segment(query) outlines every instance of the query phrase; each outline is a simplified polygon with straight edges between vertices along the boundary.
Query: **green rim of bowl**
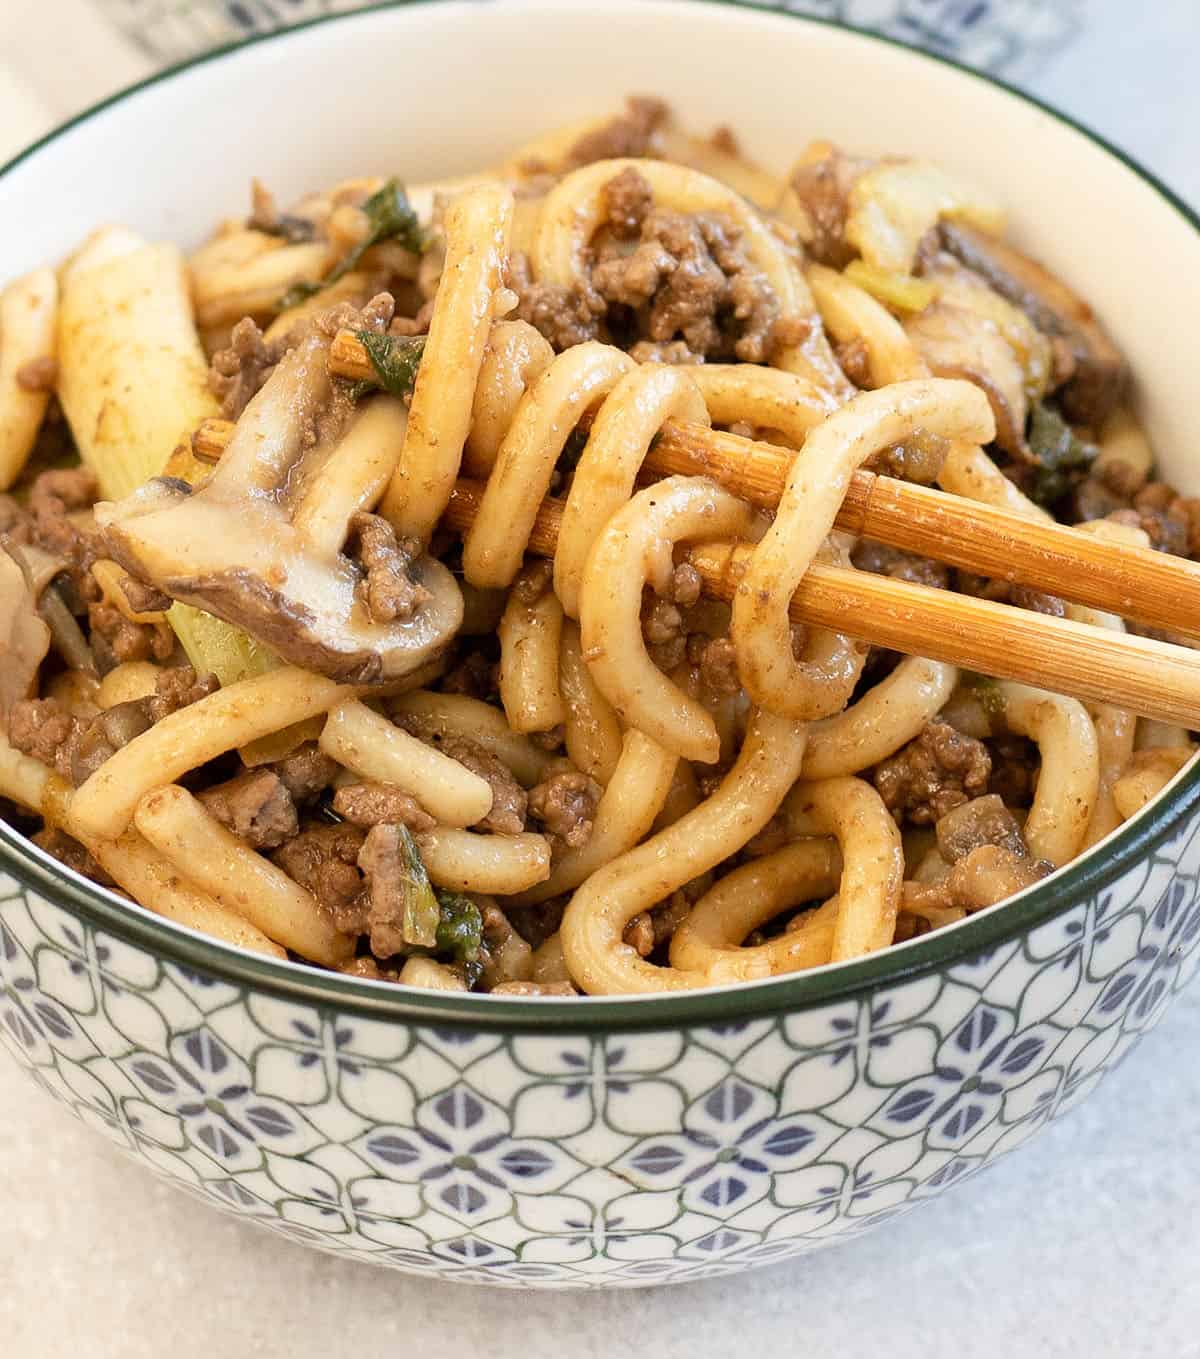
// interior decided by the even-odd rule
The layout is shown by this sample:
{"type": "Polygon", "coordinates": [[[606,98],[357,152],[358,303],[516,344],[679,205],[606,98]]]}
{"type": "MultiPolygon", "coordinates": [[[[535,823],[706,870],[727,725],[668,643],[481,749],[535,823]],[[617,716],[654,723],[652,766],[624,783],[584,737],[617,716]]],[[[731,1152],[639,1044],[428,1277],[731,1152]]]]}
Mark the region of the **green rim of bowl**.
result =
{"type": "MultiPolygon", "coordinates": [[[[0,867],[50,901],[70,907],[91,924],[182,967],[278,996],[383,1019],[502,1032],[596,1033],[728,1024],[763,1016],[798,1012],[947,968],[1006,944],[1111,884],[1174,834],[1200,803],[1200,761],[1187,768],[1168,793],[1118,831],[1099,855],[1090,853],[1012,901],[989,909],[959,924],[862,959],[758,982],[654,996],[526,999],[428,991],[363,980],[243,951],[175,924],[96,886],[38,849],[6,823],[0,820],[0,867]]],[[[939,64],[1044,112],[1114,156],[1200,233],[1200,218],[1181,198],[1126,153],[1083,124],[1002,79],[976,71],[955,60],[837,20],[789,13],[751,0],[693,0],[698,3],[743,9],[775,20],[832,28],[905,51],[913,60],[939,64]]],[[[287,41],[292,35],[327,24],[360,22],[382,11],[441,3],[437,0],[387,0],[366,10],[321,16],[286,29],[229,44],[168,68],[96,104],[50,132],[0,168],[0,178],[72,130],[114,105],[175,76],[263,43],[287,41]]]]}

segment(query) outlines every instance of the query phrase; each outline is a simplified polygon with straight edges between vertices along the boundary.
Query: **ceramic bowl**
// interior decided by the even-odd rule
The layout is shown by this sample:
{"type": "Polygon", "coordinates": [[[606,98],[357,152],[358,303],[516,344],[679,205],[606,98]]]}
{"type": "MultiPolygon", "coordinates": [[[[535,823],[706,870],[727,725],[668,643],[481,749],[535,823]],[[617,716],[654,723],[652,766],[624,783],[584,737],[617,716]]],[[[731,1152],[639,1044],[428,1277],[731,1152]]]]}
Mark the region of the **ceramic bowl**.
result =
{"type": "MultiPolygon", "coordinates": [[[[1072,1107],[1137,1044],[1200,963],[1200,775],[1187,769],[1161,799],[1096,851],[1013,902],[870,959],[756,985],[664,998],[529,1001],[402,990],[249,956],[174,926],[83,881],[0,825],[0,1039],[38,1084],[155,1172],[250,1222],[347,1257],[452,1279],[520,1287],[604,1286],[698,1279],[793,1255],[864,1231],[967,1179],[1072,1107]]],[[[488,162],[547,124],[606,110],[628,91],[662,92],[695,125],[736,124],[752,153],[779,167],[816,134],[861,150],[923,154],[970,176],[1012,206],[1017,238],[1061,270],[1098,308],[1142,376],[1141,408],[1172,480],[1197,483],[1188,455],[1197,343],[1168,318],[1200,313],[1200,233],[1171,195],[1094,138],[1011,91],[942,62],[836,27],[719,4],[632,5],[406,5],[328,21],[202,60],[108,102],[32,149],[0,175],[0,270],[9,275],[62,252],[101,219],[188,241],[241,205],[254,172],[286,196],[358,171],[390,171],[418,180],[488,162]]]]}

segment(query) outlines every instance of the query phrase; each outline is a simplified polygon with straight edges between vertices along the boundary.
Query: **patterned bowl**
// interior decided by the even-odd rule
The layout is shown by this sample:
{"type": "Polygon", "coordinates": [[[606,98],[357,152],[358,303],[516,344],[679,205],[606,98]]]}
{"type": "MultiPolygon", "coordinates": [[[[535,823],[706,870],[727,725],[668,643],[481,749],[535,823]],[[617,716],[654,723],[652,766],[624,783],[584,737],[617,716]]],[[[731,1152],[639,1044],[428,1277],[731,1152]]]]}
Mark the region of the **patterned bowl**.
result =
{"type": "MultiPolygon", "coordinates": [[[[242,954],[167,923],[78,878],[0,824],[0,1040],[43,1088],[152,1170],[237,1215],[330,1252],[441,1277],[519,1287],[630,1285],[695,1279],[789,1256],[872,1227],[967,1178],[1071,1107],[1129,1052],[1200,963],[1200,772],[1188,768],[1161,799],[1092,854],[1011,903],[864,961],[740,988],[633,1000],[533,1001],[406,991],[242,954]]],[[[487,161],[549,121],[600,110],[628,90],[660,90],[694,122],[735,121],[762,159],[783,164],[801,137],[821,133],[855,148],[922,152],[970,174],[1010,204],[1028,247],[1064,265],[1153,384],[1142,411],[1176,482],[1190,479],[1170,451],[1184,448],[1195,354],[1163,315],[1200,313],[1200,236],[1184,207],[1109,149],[1017,94],[942,62],[831,26],[715,5],[646,2],[633,6],[421,5],[371,10],[209,57],[97,108],[28,152],[0,175],[0,260],[7,275],[62,250],[96,219],[128,220],[147,232],[184,236],[238,205],[254,171],[286,194],[358,169],[392,166],[415,178],[487,161]],[[440,110],[409,147],[395,134],[405,109],[440,110]],[[1135,267],[1110,267],[1122,243],[1135,267]],[[355,109],[353,150],[340,127],[355,109]]]]}

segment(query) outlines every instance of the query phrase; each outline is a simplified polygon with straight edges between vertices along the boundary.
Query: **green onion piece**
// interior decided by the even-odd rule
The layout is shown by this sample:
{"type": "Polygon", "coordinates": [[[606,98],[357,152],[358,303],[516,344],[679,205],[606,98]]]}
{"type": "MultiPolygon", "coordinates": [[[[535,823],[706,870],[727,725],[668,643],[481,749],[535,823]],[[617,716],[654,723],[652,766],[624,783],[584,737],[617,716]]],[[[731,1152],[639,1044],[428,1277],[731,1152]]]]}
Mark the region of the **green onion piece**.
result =
{"type": "Polygon", "coordinates": [[[448,891],[439,891],[440,919],[436,933],[436,947],[438,952],[451,954],[455,961],[468,965],[477,964],[482,946],[482,918],[478,906],[466,896],[448,891]]]}
{"type": "Polygon", "coordinates": [[[407,826],[398,826],[402,861],[400,886],[404,900],[400,932],[407,943],[416,947],[433,948],[438,945],[441,913],[438,901],[432,888],[418,848],[407,826]]]}
{"type": "Polygon", "coordinates": [[[329,287],[354,269],[368,250],[382,241],[394,239],[413,253],[420,254],[424,245],[424,235],[416,214],[409,202],[403,186],[397,178],[392,177],[364,203],[362,209],[368,218],[369,230],[362,240],[348,251],[325,278],[316,282],[303,282],[292,286],[281,298],[277,306],[281,312],[296,306],[323,289],[329,287]]]}
{"type": "MultiPolygon", "coordinates": [[[[380,388],[394,396],[404,398],[411,394],[425,347],[426,336],[394,337],[369,331],[358,331],[357,336],[369,358],[380,388]]],[[[355,385],[350,394],[356,399],[373,388],[373,383],[363,382],[355,385]]]]}
{"type": "Polygon", "coordinates": [[[1069,491],[1079,474],[1088,468],[1097,456],[1098,448],[1080,438],[1056,410],[1042,402],[1032,407],[1027,440],[1028,446],[1038,462],[1029,495],[1039,505],[1048,506],[1053,504],[1069,491]]]}

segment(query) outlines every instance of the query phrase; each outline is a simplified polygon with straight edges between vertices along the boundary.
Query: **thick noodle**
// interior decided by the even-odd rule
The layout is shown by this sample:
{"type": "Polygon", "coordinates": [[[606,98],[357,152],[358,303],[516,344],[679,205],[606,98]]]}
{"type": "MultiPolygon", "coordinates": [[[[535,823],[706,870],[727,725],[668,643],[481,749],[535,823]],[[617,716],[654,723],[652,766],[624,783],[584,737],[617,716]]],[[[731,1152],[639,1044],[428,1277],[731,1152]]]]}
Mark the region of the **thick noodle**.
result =
{"type": "Polygon", "coordinates": [[[593,874],[571,899],[560,927],[563,950],[572,978],[589,994],[661,992],[700,987],[709,984],[704,974],[656,966],[643,960],[621,937],[631,920],[741,849],[772,817],[799,773],[804,751],[804,725],[761,711],[752,717],[738,760],[718,788],[706,801],[661,832],[593,874]]]}
{"type": "Polygon", "coordinates": [[[800,661],[793,654],[789,601],[832,527],[853,473],[873,454],[923,429],[951,440],[977,443],[991,439],[995,426],[987,399],[979,388],[962,381],[929,379],[902,383],[858,396],[811,433],[789,471],[774,522],[755,549],[734,597],[732,630],[742,682],[754,703],[804,720],[828,716],[845,705],[861,671],[862,653],[822,628],[811,633],[800,661]]]}

